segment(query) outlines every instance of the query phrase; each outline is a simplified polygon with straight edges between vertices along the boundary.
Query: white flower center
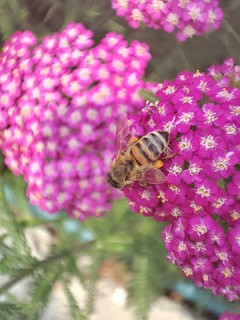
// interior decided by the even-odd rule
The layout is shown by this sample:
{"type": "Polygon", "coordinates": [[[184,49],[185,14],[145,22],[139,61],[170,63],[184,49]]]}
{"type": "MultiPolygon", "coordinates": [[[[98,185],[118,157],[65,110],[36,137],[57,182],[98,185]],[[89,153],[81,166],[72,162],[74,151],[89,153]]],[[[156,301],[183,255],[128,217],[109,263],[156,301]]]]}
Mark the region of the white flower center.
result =
{"type": "Polygon", "coordinates": [[[210,191],[212,191],[204,186],[202,186],[198,188],[196,192],[198,194],[202,196],[203,197],[201,198],[208,197],[212,194],[211,193],[210,191]]]}
{"type": "Polygon", "coordinates": [[[148,200],[149,202],[151,194],[150,191],[146,190],[144,192],[140,194],[141,198],[144,199],[148,200]]]}
{"type": "Polygon", "coordinates": [[[216,172],[219,171],[223,171],[228,169],[228,164],[229,158],[225,157],[227,158],[223,158],[219,157],[217,161],[213,160],[214,171],[216,172]]]}
{"type": "Polygon", "coordinates": [[[143,20],[143,16],[140,10],[136,8],[132,10],[132,16],[131,14],[132,19],[137,21],[141,21],[143,20]]]}
{"type": "Polygon", "coordinates": [[[192,175],[197,174],[203,169],[199,167],[198,167],[196,163],[194,163],[190,165],[188,169],[190,174],[192,175]]]}
{"type": "Polygon", "coordinates": [[[200,143],[206,150],[209,149],[215,148],[217,145],[216,141],[215,141],[213,136],[211,135],[210,135],[206,137],[201,137],[201,141],[200,143]]]}

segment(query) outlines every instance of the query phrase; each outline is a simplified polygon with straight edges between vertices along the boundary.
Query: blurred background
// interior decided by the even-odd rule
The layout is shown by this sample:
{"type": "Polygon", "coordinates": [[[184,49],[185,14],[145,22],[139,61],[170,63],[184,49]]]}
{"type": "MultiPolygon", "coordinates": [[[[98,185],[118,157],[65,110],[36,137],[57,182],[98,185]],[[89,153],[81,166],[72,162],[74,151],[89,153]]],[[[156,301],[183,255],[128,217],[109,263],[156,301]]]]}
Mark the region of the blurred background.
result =
{"type": "MultiPolygon", "coordinates": [[[[1,181],[0,206],[0,319],[44,319],[49,320],[58,319],[135,320],[133,319],[148,320],[167,319],[171,320],[216,319],[226,310],[236,310],[237,303],[230,303],[219,297],[214,297],[210,292],[196,288],[192,282],[186,280],[175,266],[167,262],[165,248],[160,235],[165,225],[131,212],[125,200],[116,201],[111,211],[102,218],[89,218],[85,223],[69,218],[63,211],[53,216],[30,205],[25,195],[26,186],[21,177],[15,177],[8,171],[1,181]]],[[[116,16],[112,9],[110,0],[0,0],[0,25],[1,45],[17,30],[31,29],[40,39],[46,35],[61,30],[71,21],[78,21],[94,31],[94,39],[98,44],[107,32],[113,31],[123,34],[127,40],[137,39],[150,45],[152,57],[146,76],[146,80],[161,82],[166,79],[173,79],[177,73],[186,69],[193,71],[205,71],[211,64],[219,64],[228,57],[233,57],[238,65],[240,61],[240,25],[239,21],[240,7],[240,0],[219,1],[225,16],[222,27],[203,36],[190,39],[183,43],[178,42],[174,34],[168,34],[163,31],[145,28],[131,29],[124,20],[116,16]]]]}

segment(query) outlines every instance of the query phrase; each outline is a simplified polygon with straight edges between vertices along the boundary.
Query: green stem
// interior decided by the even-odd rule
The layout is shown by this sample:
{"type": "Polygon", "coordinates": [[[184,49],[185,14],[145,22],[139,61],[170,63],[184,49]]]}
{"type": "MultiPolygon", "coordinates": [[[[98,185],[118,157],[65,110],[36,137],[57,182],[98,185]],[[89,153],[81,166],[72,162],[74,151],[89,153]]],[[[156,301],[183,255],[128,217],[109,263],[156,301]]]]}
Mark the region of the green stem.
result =
{"type": "Polygon", "coordinates": [[[235,39],[238,43],[239,45],[240,43],[240,38],[238,34],[229,23],[225,20],[224,20],[223,24],[229,32],[235,39]]]}
{"type": "MultiPolygon", "coordinates": [[[[41,261],[34,260],[33,265],[28,268],[20,269],[18,275],[11,279],[2,286],[0,288],[0,295],[6,292],[8,289],[21,280],[26,277],[33,274],[37,269],[41,268],[43,269],[47,267],[51,264],[65,259],[69,257],[74,253],[87,249],[92,246],[95,242],[95,240],[85,243],[81,244],[77,243],[70,249],[66,249],[41,261]]],[[[5,196],[3,179],[0,176],[0,210],[2,215],[4,215],[10,219],[15,222],[15,226],[18,230],[19,226],[15,219],[14,215],[10,210],[5,196]]]]}
{"type": "Polygon", "coordinates": [[[96,294],[96,284],[99,273],[100,266],[102,262],[102,258],[97,258],[93,266],[92,272],[91,279],[88,290],[88,299],[86,305],[85,313],[86,319],[89,319],[90,315],[92,312],[93,311],[96,294]]]}
{"type": "Polygon", "coordinates": [[[6,283],[1,287],[0,288],[0,295],[1,295],[11,287],[19,281],[28,275],[32,273],[32,269],[28,268],[30,269],[23,269],[17,276],[6,283]]]}
{"type": "Polygon", "coordinates": [[[55,255],[51,256],[46,259],[41,261],[37,261],[31,268],[28,268],[20,270],[18,275],[12,279],[10,280],[1,287],[0,288],[0,296],[4,293],[11,287],[24,278],[33,274],[36,270],[40,268],[44,269],[50,265],[51,264],[65,259],[72,255],[72,254],[88,248],[92,246],[95,242],[95,240],[82,244],[78,244],[74,246],[71,250],[65,250],[55,255]]]}
{"type": "Polygon", "coordinates": [[[178,44],[180,53],[182,57],[184,63],[187,70],[192,71],[191,64],[190,66],[189,60],[186,55],[184,48],[184,44],[180,43],[178,44]]]}

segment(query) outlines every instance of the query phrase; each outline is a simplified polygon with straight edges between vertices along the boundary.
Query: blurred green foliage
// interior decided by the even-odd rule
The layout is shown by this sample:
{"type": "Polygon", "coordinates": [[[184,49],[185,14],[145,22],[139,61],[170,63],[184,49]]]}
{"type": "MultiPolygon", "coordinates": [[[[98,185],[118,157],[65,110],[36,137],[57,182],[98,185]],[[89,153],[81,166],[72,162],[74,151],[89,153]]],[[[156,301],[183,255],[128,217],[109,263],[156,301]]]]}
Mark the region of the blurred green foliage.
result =
{"type": "MultiPolygon", "coordinates": [[[[65,294],[71,311],[72,319],[88,320],[94,306],[97,280],[103,276],[102,270],[106,264],[110,267],[112,278],[117,277],[128,292],[128,303],[135,308],[136,319],[143,320],[148,319],[148,313],[154,301],[168,290],[177,290],[177,284],[182,277],[178,268],[166,261],[166,253],[161,234],[165,223],[158,223],[154,220],[129,211],[128,205],[125,200],[115,202],[111,211],[101,218],[89,218],[85,223],[74,220],[62,213],[55,215],[48,215],[31,206],[24,194],[25,184],[21,177],[15,177],[6,170],[0,181],[0,225],[0,275],[7,277],[6,283],[0,285],[0,297],[4,297],[4,302],[0,302],[0,319],[9,320],[36,320],[42,315],[49,302],[50,295],[55,284],[59,282],[63,284],[65,294]],[[40,261],[31,255],[25,232],[28,228],[37,229],[40,225],[51,233],[54,240],[51,250],[46,258],[40,261]],[[88,298],[84,308],[80,309],[74,296],[69,286],[73,277],[79,280],[88,294],[88,298]],[[31,279],[30,286],[25,288],[28,298],[19,300],[11,290],[14,286],[26,278],[31,279]],[[79,268],[79,261],[85,257],[89,257],[91,262],[89,266],[79,268]]],[[[195,292],[195,304],[198,300],[196,311],[196,320],[202,315],[209,301],[213,304],[224,304],[224,299],[215,301],[208,291],[204,303],[205,289],[201,293],[195,292]]],[[[226,303],[224,309],[232,305],[226,303]]],[[[188,298],[194,297],[192,292],[188,298]]]]}
{"type": "Polygon", "coordinates": [[[12,176],[7,171],[3,176],[0,186],[0,221],[2,226],[0,248],[0,274],[10,276],[9,280],[0,288],[0,295],[7,294],[7,302],[0,303],[0,319],[36,319],[43,311],[48,302],[51,291],[55,282],[60,281],[64,283],[65,293],[71,307],[73,319],[87,319],[93,307],[95,287],[101,265],[109,259],[113,259],[123,265],[126,273],[123,278],[128,274],[130,276],[126,284],[129,289],[129,301],[135,306],[137,319],[147,319],[148,309],[161,291],[174,284],[179,277],[179,273],[175,267],[167,262],[165,249],[161,237],[163,224],[156,223],[153,219],[148,219],[130,212],[124,200],[116,202],[111,212],[107,213],[105,217],[97,219],[93,218],[89,219],[84,223],[78,223],[80,227],[73,232],[66,230],[66,221],[73,220],[62,214],[50,220],[44,217],[38,218],[30,214],[31,207],[23,194],[25,186],[21,178],[12,176]],[[52,231],[56,240],[47,258],[41,261],[31,256],[26,240],[24,230],[29,227],[36,227],[41,225],[52,231]],[[79,279],[89,294],[89,299],[84,310],[79,310],[74,297],[68,287],[69,279],[74,276],[79,279]],[[30,300],[21,302],[7,292],[10,288],[20,281],[29,276],[33,279],[29,291],[30,300]],[[90,256],[92,261],[90,268],[84,270],[77,267],[78,260],[86,255],[90,256]],[[87,241],[79,236],[86,230],[91,233],[92,239],[87,241]],[[6,202],[6,194],[4,187],[8,194],[7,198],[11,203],[6,202]]]}

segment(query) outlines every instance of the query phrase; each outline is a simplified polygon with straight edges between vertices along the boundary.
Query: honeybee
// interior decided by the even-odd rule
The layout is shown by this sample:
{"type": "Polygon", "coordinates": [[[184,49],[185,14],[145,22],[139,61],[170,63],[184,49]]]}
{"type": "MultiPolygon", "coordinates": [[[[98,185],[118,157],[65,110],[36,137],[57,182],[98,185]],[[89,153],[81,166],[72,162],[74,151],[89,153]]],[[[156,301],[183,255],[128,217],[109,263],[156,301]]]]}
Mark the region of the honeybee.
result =
{"type": "Polygon", "coordinates": [[[116,132],[116,153],[115,158],[107,175],[107,182],[113,187],[118,188],[122,188],[126,186],[130,186],[137,180],[141,185],[152,184],[160,184],[166,182],[166,175],[159,169],[163,167],[163,159],[172,157],[171,151],[168,146],[169,142],[169,132],[156,130],[145,135],[140,138],[133,137],[130,132],[128,120],[126,114],[122,114],[118,120],[116,132]],[[167,155],[160,161],[159,157],[164,153],[167,155]]]}

